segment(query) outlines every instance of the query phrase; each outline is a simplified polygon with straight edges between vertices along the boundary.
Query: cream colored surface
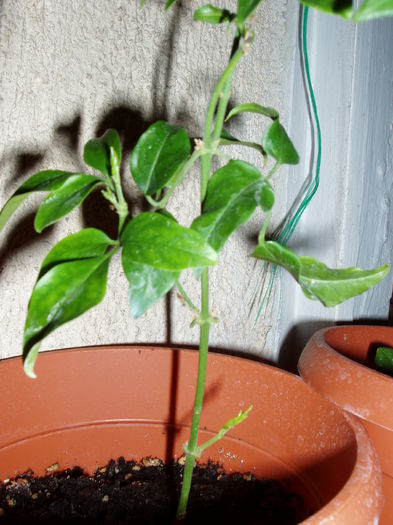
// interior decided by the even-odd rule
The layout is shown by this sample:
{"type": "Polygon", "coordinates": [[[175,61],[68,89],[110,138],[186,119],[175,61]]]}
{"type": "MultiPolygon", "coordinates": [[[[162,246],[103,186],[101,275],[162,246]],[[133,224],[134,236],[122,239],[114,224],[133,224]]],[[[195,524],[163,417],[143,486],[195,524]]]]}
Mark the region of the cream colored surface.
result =
{"type": "MultiPolygon", "coordinates": [[[[225,29],[191,22],[193,8],[204,3],[187,1],[165,14],[162,1],[148,0],[145,10],[139,9],[137,0],[65,0],[4,0],[1,7],[0,30],[0,206],[27,176],[41,169],[54,168],[75,170],[84,168],[82,160],[83,144],[100,130],[110,126],[137,131],[140,126],[160,118],[186,126],[191,136],[200,136],[207,100],[230,50],[230,39],[225,29]]],[[[19,355],[28,299],[37,276],[41,261],[54,242],[75,231],[84,224],[97,225],[106,211],[106,204],[95,198],[95,205],[84,206],[84,213],[75,212],[59,224],[39,235],[33,231],[33,213],[40,199],[30,198],[10,221],[0,238],[0,357],[19,355]]],[[[188,327],[193,317],[172,294],[170,301],[162,301],[136,322],[129,317],[127,284],[118,257],[111,265],[107,294],[103,302],[82,317],[57,330],[45,340],[42,349],[105,343],[148,342],[197,343],[198,331],[188,327]]],[[[232,236],[222,254],[220,266],[212,272],[212,305],[221,322],[212,329],[212,346],[265,354],[270,357],[274,349],[264,348],[265,338],[275,318],[269,315],[255,326],[253,317],[249,318],[249,302],[258,279],[259,269],[248,255],[252,248],[251,238],[257,234],[261,217],[256,214],[251,223],[232,236]]],[[[231,104],[255,101],[283,110],[284,65],[287,61],[287,40],[285,26],[286,0],[266,0],[260,10],[256,27],[257,37],[250,53],[243,62],[236,76],[231,104]]],[[[182,224],[189,224],[198,209],[188,200],[199,188],[194,172],[174,197],[170,209],[179,214],[182,224]]],[[[242,118],[230,129],[248,139],[260,139],[262,117],[242,118]]],[[[198,286],[190,275],[182,281],[197,302],[198,286]]],[[[257,154],[246,152],[242,157],[261,166],[261,160],[257,154]]],[[[134,188],[128,184],[128,196],[133,199],[134,188]]],[[[128,178],[127,157],[124,168],[128,178]]]]}

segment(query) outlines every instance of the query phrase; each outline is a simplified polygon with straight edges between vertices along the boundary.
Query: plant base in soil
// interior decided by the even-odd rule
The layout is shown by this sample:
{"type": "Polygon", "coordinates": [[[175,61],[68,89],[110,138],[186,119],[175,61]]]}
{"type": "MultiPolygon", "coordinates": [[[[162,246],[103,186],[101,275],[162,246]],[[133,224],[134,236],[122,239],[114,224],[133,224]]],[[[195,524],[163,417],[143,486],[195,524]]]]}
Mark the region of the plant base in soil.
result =
{"type": "MultiPolygon", "coordinates": [[[[158,459],[145,458],[140,464],[120,458],[117,462],[112,461],[105,467],[98,469],[93,477],[85,475],[79,467],[39,478],[27,473],[11,481],[0,484],[0,524],[47,524],[51,523],[88,524],[99,523],[145,525],[173,525],[183,469],[179,462],[166,466],[158,459]]],[[[243,525],[276,524],[285,525],[296,524],[306,516],[302,499],[275,480],[259,480],[251,474],[226,474],[218,465],[210,463],[204,466],[196,465],[185,524],[239,524],[243,525]]]]}

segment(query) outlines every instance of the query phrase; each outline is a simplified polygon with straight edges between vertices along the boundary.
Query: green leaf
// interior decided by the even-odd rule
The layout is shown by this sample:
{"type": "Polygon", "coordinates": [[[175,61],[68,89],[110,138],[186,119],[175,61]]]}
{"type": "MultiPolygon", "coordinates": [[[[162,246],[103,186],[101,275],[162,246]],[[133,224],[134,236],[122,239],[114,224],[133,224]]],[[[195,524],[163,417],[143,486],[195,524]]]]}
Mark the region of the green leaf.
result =
{"type": "Polygon", "coordinates": [[[381,347],[383,346],[377,348],[375,358],[375,367],[379,370],[388,374],[393,375],[393,349],[389,347],[381,347]]]}
{"type": "Polygon", "coordinates": [[[68,236],[57,243],[50,251],[41,264],[40,277],[54,266],[61,263],[73,260],[87,259],[104,255],[108,248],[117,244],[117,241],[111,239],[102,231],[95,228],[86,228],[76,233],[68,236]]]}
{"type": "Polygon", "coordinates": [[[166,10],[168,10],[172,4],[173,4],[178,0],[166,0],[165,9],[166,10]]]}
{"type": "Polygon", "coordinates": [[[260,243],[252,255],[283,267],[299,282],[303,292],[308,298],[319,301],[326,306],[331,307],[362,293],[378,283],[389,271],[388,264],[374,270],[364,270],[359,268],[331,269],[324,264],[310,257],[299,257],[291,250],[272,241],[260,243]]]}
{"type": "Polygon", "coordinates": [[[231,14],[228,10],[220,8],[215,7],[210,4],[207,4],[197,9],[194,13],[194,20],[208,23],[213,24],[218,24],[223,22],[230,21],[233,19],[235,15],[231,14]]]}
{"type": "Polygon", "coordinates": [[[238,114],[246,112],[250,113],[254,113],[263,115],[275,120],[279,118],[279,113],[274,108],[262,106],[256,103],[246,103],[237,106],[232,109],[228,114],[225,120],[227,121],[234,116],[238,114]]]}
{"type": "Polygon", "coordinates": [[[188,158],[191,150],[190,142],[186,132],[183,128],[171,126],[163,121],[158,121],[149,127],[140,137],[130,157],[130,167],[132,175],[136,183],[143,193],[147,195],[152,195],[159,190],[165,187],[177,173],[177,171],[188,158]]]}
{"type": "Polygon", "coordinates": [[[24,333],[23,356],[25,372],[30,377],[35,377],[34,366],[40,343],[44,337],[63,324],[77,317],[100,302],[105,295],[108,267],[110,258],[115,251],[105,254],[106,249],[113,243],[105,234],[94,229],[88,229],[60,241],[49,253],[45,260],[38,279],[30,299],[24,333]],[[78,246],[84,250],[85,258],[78,258],[78,246]]]}
{"type": "Polygon", "coordinates": [[[191,229],[181,226],[169,217],[156,213],[146,212],[138,215],[129,222],[124,231],[121,239],[123,246],[123,258],[126,257],[131,262],[149,266],[159,270],[174,272],[190,268],[211,266],[216,264],[218,260],[217,254],[198,233],[191,229]]]}
{"type": "Polygon", "coordinates": [[[64,182],[68,178],[75,175],[75,174],[68,172],[56,170],[44,170],[33,175],[24,182],[6,203],[0,213],[0,232],[10,217],[23,201],[34,192],[47,192],[59,188],[64,182]]]}
{"type": "Polygon", "coordinates": [[[84,159],[85,163],[109,177],[113,173],[114,169],[118,169],[121,163],[121,145],[118,133],[112,129],[108,129],[100,138],[89,140],[84,147],[84,159]]]}
{"type": "Polygon", "coordinates": [[[265,241],[262,239],[255,250],[252,254],[254,257],[265,260],[273,264],[279,265],[289,272],[298,282],[301,271],[301,267],[300,258],[291,250],[273,241],[265,241]]]}
{"type": "Polygon", "coordinates": [[[266,212],[270,211],[273,207],[275,200],[274,191],[270,183],[266,180],[262,180],[261,192],[259,200],[259,203],[262,209],[266,212]]]}
{"type": "Polygon", "coordinates": [[[80,174],[69,177],[61,187],[53,191],[41,204],[36,215],[34,223],[36,231],[40,233],[44,228],[54,223],[72,211],[76,207],[81,204],[86,197],[99,185],[104,183],[102,179],[89,175],[80,174]]]}
{"type": "Polygon", "coordinates": [[[391,16],[393,16],[393,0],[364,0],[357,11],[353,14],[353,20],[357,22],[360,21],[364,21],[376,18],[391,16]]]}
{"type": "Polygon", "coordinates": [[[248,17],[253,13],[261,1],[262,0],[238,0],[237,19],[237,20],[239,24],[243,24],[248,17]]]}
{"type": "Polygon", "coordinates": [[[249,219],[259,204],[266,210],[270,209],[274,201],[273,191],[269,183],[262,178],[260,172],[252,165],[240,160],[231,162],[213,174],[208,184],[207,192],[203,207],[203,214],[195,219],[191,227],[200,233],[205,240],[217,251],[221,250],[229,236],[241,225],[249,219]]]}
{"type": "Polygon", "coordinates": [[[333,14],[337,14],[345,18],[351,18],[353,12],[352,5],[352,0],[300,0],[300,2],[309,7],[313,8],[329,13],[333,14]]]}
{"type": "Polygon", "coordinates": [[[265,133],[262,140],[262,146],[264,150],[281,164],[297,164],[299,161],[299,157],[297,152],[287,134],[283,126],[276,119],[268,128],[265,133]]]}
{"type": "Polygon", "coordinates": [[[380,280],[386,276],[389,271],[388,264],[373,270],[365,270],[358,268],[347,268],[338,270],[328,268],[326,265],[308,257],[301,257],[302,270],[301,271],[301,285],[306,294],[312,299],[318,299],[327,306],[334,306],[350,298],[360,294],[377,284],[380,280]]]}
{"type": "Polygon", "coordinates": [[[173,286],[175,282],[180,276],[180,271],[172,272],[163,270],[159,270],[151,266],[142,264],[136,263],[129,259],[127,252],[123,250],[122,261],[124,272],[129,282],[130,308],[131,316],[136,319],[145,313],[154,303],[168,292],[173,286]]]}

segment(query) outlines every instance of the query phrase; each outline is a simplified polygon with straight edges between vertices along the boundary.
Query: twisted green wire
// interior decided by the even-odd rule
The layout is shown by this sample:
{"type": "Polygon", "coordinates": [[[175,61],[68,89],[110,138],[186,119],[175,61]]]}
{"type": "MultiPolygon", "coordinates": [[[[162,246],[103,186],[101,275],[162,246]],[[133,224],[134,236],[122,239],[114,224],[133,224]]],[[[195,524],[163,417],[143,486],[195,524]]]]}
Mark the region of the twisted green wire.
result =
{"type": "MultiPolygon", "coordinates": [[[[273,238],[283,245],[287,244],[291,237],[300,219],[316,192],[318,188],[320,180],[321,152],[322,146],[321,131],[316,101],[312,84],[310,72],[307,45],[307,40],[308,18],[309,8],[306,6],[299,6],[303,11],[302,36],[302,41],[303,59],[302,66],[305,72],[309,99],[311,100],[312,113],[315,121],[317,140],[317,155],[315,171],[315,175],[310,182],[306,189],[302,199],[295,212],[288,214],[281,225],[273,234],[273,238]]],[[[269,263],[264,263],[262,271],[263,276],[262,289],[268,268],[272,266],[272,271],[270,275],[268,287],[259,306],[255,322],[259,319],[264,305],[268,305],[271,299],[273,286],[275,278],[279,269],[276,265],[272,265],[269,263]]]]}
{"type": "Polygon", "coordinates": [[[304,67],[306,75],[308,89],[312,107],[313,115],[315,120],[317,137],[317,158],[316,163],[315,176],[312,180],[301,203],[293,216],[288,222],[282,232],[277,236],[277,240],[282,244],[286,245],[293,233],[301,217],[317,190],[319,185],[320,177],[321,153],[321,131],[316,102],[313,88],[311,80],[307,47],[307,38],[308,16],[309,8],[304,6],[303,15],[302,42],[304,62],[304,67]]]}

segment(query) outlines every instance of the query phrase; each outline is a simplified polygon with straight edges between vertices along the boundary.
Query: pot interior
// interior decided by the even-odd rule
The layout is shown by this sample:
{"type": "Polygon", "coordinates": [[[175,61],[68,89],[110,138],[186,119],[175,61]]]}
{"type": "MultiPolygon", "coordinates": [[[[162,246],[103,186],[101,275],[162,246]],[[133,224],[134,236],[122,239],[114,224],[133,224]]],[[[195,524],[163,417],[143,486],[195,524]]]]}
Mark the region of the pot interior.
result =
{"type": "Polygon", "coordinates": [[[374,368],[374,362],[376,351],[379,346],[386,346],[393,347],[393,329],[390,327],[359,325],[354,326],[346,326],[330,328],[324,332],[324,336],[326,343],[334,349],[347,357],[367,366],[374,368]]]}
{"type": "MultiPolygon", "coordinates": [[[[147,456],[159,457],[167,461],[182,455],[182,445],[187,440],[192,411],[198,354],[194,351],[155,347],[111,346],[48,352],[39,356],[36,369],[38,378],[33,381],[24,375],[20,359],[9,359],[0,363],[0,381],[2,392],[0,399],[0,479],[10,478],[29,470],[40,476],[49,467],[62,469],[80,465],[91,473],[111,459],[123,456],[127,459],[139,460],[147,456]]],[[[230,432],[227,436],[205,452],[200,461],[212,459],[219,462],[228,471],[251,472],[258,476],[279,479],[287,483],[304,497],[313,510],[317,510],[337,495],[351,477],[357,458],[357,446],[354,431],[340,410],[322,398],[295,376],[253,361],[216,354],[210,354],[205,400],[199,441],[203,442],[213,436],[227,421],[252,404],[253,408],[247,420],[230,432]]]]}

